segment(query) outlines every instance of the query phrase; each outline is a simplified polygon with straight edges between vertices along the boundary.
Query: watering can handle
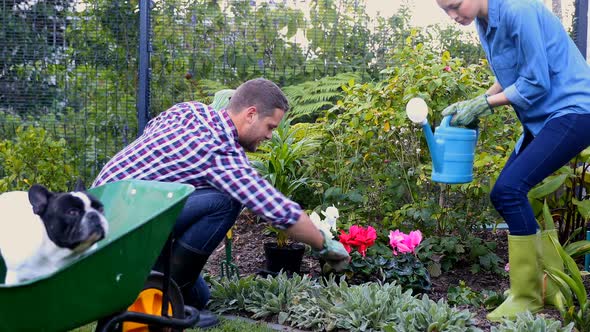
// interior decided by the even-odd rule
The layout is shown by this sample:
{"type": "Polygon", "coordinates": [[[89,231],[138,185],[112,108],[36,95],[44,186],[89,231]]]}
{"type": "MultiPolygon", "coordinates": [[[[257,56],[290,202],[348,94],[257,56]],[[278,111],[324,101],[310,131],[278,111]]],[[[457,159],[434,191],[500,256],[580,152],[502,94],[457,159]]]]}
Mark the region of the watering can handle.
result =
{"type": "MultiPolygon", "coordinates": [[[[452,127],[450,123],[451,119],[452,119],[453,115],[448,115],[444,117],[443,118],[441,122],[440,127],[444,128],[445,127],[452,127]]],[[[465,128],[468,129],[475,130],[477,136],[478,134],[479,136],[479,128],[476,127],[472,129],[470,128],[465,128]]]]}
{"type": "Polygon", "coordinates": [[[451,120],[453,115],[448,115],[444,117],[443,118],[441,122],[440,127],[449,127],[451,126],[450,123],[451,120]]]}

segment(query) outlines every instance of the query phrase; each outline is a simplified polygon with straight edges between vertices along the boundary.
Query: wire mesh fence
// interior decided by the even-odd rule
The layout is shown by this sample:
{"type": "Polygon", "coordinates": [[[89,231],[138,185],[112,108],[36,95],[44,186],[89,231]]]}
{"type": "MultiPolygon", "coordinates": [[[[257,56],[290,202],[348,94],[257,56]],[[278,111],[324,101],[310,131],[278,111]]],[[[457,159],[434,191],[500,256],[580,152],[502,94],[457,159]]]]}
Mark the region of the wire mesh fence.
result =
{"type": "MultiPolygon", "coordinates": [[[[138,103],[146,106],[149,119],[177,102],[188,100],[210,101],[212,93],[220,88],[235,87],[249,78],[264,76],[283,87],[345,72],[355,72],[367,80],[379,78],[381,70],[392,64],[388,54],[410,34],[409,13],[404,8],[390,17],[369,16],[363,0],[238,0],[224,1],[202,0],[167,0],[157,1],[135,0],[0,0],[0,139],[13,139],[18,127],[32,126],[45,128],[53,137],[68,142],[63,163],[72,167],[79,177],[90,183],[106,161],[135,138],[142,124],[138,122],[138,103]],[[147,33],[149,60],[149,100],[137,97],[140,84],[139,54],[141,33],[147,33]],[[140,9],[149,6],[149,31],[140,31],[140,9]]],[[[466,48],[457,46],[463,57],[476,61],[483,55],[478,47],[466,48]]],[[[452,47],[457,40],[447,31],[446,47],[452,47]]]]}
{"type": "MultiPolygon", "coordinates": [[[[126,21],[119,13],[125,13],[125,8],[118,8],[106,1],[89,3],[59,0],[33,1],[5,1],[1,2],[0,31],[0,138],[7,139],[14,137],[18,126],[34,126],[43,127],[55,137],[67,140],[67,152],[63,158],[63,163],[74,167],[82,178],[91,179],[105,160],[134,138],[137,128],[135,113],[135,85],[137,37],[127,31],[135,28],[135,21],[126,21]]],[[[132,16],[134,8],[127,8],[132,16]]]]}

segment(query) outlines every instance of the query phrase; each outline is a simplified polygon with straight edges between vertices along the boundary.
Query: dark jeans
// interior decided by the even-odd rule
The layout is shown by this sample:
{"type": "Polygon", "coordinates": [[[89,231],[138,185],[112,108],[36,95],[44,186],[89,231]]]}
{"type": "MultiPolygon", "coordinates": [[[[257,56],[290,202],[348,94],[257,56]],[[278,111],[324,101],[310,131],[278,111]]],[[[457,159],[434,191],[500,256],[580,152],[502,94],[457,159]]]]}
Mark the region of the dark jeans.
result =
{"type": "MultiPolygon", "coordinates": [[[[198,189],[189,196],[177,220],[173,231],[176,239],[190,246],[195,252],[199,252],[208,257],[221,242],[224,238],[229,229],[233,226],[242,208],[240,203],[227,194],[211,188],[198,189]]],[[[203,309],[210,298],[210,289],[201,274],[194,285],[190,294],[184,294],[188,297],[184,302],[193,304],[199,309],[203,309]]]]}
{"type": "Polygon", "coordinates": [[[528,200],[527,195],[530,189],[564,165],[590,145],[590,114],[568,114],[549,121],[536,137],[527,135],[518,154],[513,152],[500,174],[490,195],[491,200],[495,208],[507,223],[511,235],[531,235],[537,233],[538,225],[531,206],[528,200]]]}

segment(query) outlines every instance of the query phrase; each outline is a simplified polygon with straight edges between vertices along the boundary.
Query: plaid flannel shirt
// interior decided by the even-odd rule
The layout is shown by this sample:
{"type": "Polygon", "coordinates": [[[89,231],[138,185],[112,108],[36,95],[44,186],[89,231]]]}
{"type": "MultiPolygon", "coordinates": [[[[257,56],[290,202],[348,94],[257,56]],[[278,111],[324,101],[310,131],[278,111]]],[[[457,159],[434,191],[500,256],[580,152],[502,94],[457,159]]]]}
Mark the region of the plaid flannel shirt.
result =
{"type": "Polygon", "coordinates": [[[150,121],[141,136],[114,156],[103,168],[92,185],[97,186],[110,182],[126,179],[132,179],[188,183],[198,188],[211,187],[227,193],[258,215],[270,221],[279,228],[284,229],[295,223],[302,213],[301,207],[278,191],[259,175],[251,165],[244,150],[237,140],[238,135],[237,130],[226,111],[222,110],[218,112],[204,104],[196,102],[187,102],[177,104],[150,121]]]}

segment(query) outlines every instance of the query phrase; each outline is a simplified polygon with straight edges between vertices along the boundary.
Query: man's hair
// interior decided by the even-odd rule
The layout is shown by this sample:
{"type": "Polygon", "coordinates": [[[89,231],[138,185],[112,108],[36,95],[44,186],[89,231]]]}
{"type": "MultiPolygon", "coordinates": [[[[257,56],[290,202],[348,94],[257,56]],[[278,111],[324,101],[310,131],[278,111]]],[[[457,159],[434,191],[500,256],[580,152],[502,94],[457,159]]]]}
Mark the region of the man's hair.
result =
{"type": "Polygon", "coordinates": [[[258,78],[247,81],[239,86],[231,97],[227,109],[234,112],[238,112],[243,109],[251,106],[255,106],[262,117],[272,116],[277,108],[287,112],[289,108],[288,101],[286,97],[280,88],[276,84],[269,80],[262,78],[258,78]]]}

